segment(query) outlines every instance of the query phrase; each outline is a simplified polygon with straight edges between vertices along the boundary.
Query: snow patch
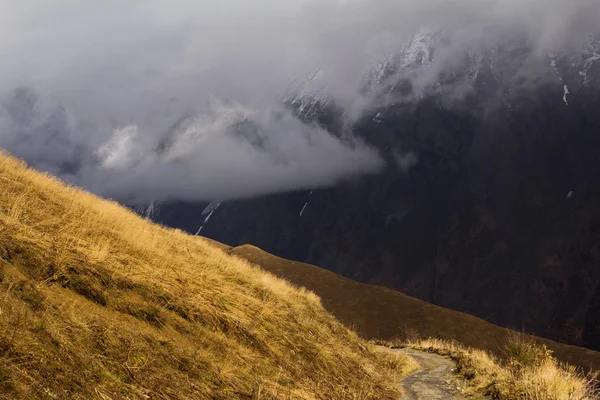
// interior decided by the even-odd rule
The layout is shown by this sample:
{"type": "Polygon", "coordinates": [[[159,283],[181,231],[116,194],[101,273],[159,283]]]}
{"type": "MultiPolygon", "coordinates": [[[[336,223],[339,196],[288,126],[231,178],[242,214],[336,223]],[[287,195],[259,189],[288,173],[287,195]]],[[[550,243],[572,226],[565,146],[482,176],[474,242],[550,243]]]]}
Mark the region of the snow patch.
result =
{"type": "Polygon", "coordinates": [[[574,193],[575,192],[572,191],[568,192],[568,193],[566,197],[566,199],[570,199],[573,195],[574,193]]]}
{"type": "Polygon", "coordinates": [[[217,209],[221,204],[221,202],[211,202],[208,206],[204,208],[201,214],[201,215],[205,215],[217,209]]]}
{"type": "Polygon", "coordinates": [[[221,202],[212,202],[202,211],[201,215],[205,215],[208,214],[206,217],[204,221],[198,230],[195,234],[195,236],[198,236],[201,232],[203,228],[207,223],[210,219],[215,211],[218,209],[221,204],[221,202]]]}
{"type": "Polygon", "coordinates": [[[584,46],[582,56],[584,59],[582,68],[579,74],[583,81],[583,85],[586,86],[590,83],[590,78],[588,74],[593,67],[595,66],[596,62],[600,60],[600,41],[596,40],[591,36],[584,46]]]}
{"type": "Polygon", "coordinates": [[[433,46],[435,42],[435,33],[429,29],[423,28],[416,34],[414,36],[402,54],[402,60],[399,68],[405,68],[411,65],[427,65],[432,63],[433,59],[433,46]]]}
{"type": "Polygon", "coordinates": [[[567,95],[571,94],[570,93],[567,85],[564,85],[564,93],[563,100],[568,107],[569,104],[567,99],[567,95]]]}
{"type": "Polygon", "coordinates": [[[435,48],[441,36],[441,32],[435,32],[429,29],[424,28],[415,34],[406,42],[399,44],[398,50],[382,58],[374,64],[367,75],[365,88],[368,92],[372,92],[378,88],[383,88],[386,84],[391,83],[391,87],[384,88],[394,91],[395,85],[393,81],[397,81],[399,77],[403,72],[417,68],[429,67],[434,61],[434,54],[435,48]]]}
{"type": "Polygon", "coordinates": [[[144,213],[144,216],[148,219],[152,219],[155,217],[154,216],[158,215],[158,208],[155,204],[154,202],[151,202],[149,206],[147,208],[144,213]]]}
{"type": "Polygon", "coordinates": [[[470,62],[469,73],[471,84],[477,81],[483,64],[484,59],[483,55],[470,52],[469,55],[470,62]]]}
{"type": "Polygon", "coordinates": [[[152,220],[159,215],[160,211],[160,205],[154,202],[150,202],[152,203],[146,204],[136,205],[134,208],[135,212],[139,214],[141,216],[147,219],[152,220]]]}
{"type": "Polygon", "coordinates": [[[282,103],[292,106],[296,112],[298,116],[309,119],[315,118],[320,110],[331,102],[331,97],[324,83],[326,79],[325,73],[321,70],[317,71],[304,78],[295,80],[286,91],[285,95],[279,99],[282,103]]]}
{"type": "Polygon", "coordinates": [[[299,215],[301,216],[299,217],[302,217],[308,204],[308,202],[306,202],[303,207],[299,215]]]}
{"type": "MultiPolygon", "coordinates": [[[[308,204],[308,199],[307,201],[304,205],[301,211],[300,212],[300,217],[302,217],[306,209],[308,204]]],[[[313,192],[312,190],[309,194],[309,200],[311,196],[312,196],[313,192]]]]}
{"type": "Polygon", "coordinates": [[[382,113],[380,112],[373,118],[373,122],[375,123],[375,126],[377,126],[381,123],[383,119],[382,118],[382,113]]]}
{"type": "Polygon", "coordinates": [[[562,78],[559,71],[557,67],[557,58],[561,58],[558,55],[549,53],[548,56],[550,59],[550,66],[553,70],[555,74],[558,78],[561,82],[562,80],[562,78]]]}

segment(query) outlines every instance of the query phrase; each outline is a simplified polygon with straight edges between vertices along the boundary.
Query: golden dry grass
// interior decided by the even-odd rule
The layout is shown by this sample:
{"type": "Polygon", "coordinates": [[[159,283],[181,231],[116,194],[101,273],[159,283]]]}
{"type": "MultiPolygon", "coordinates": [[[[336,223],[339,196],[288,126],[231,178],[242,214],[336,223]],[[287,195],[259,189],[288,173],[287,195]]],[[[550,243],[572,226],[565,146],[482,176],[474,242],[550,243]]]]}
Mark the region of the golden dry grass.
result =
{"type": "Polygon", "coordinates": [[[53,177],[28,169],[23,163],[3,153],[0,157],[0,398],[97,399],[397,399],[397,374],[410,370],[410,363],[397,355],[378,351],[325,312],[316,294],[295,287],[234,256],[229,256],[206,240],[154,225],[115,203],[65,185],[53,177]]]}
{"type": "Polygon", "coordinates": [[[470,348],[462,345],[457,342],[434,339],[418,339],[403,343],[402,346],[432,352],[453,358],[457,364],[457,371],[464,381],[463,387],[469,393],[475,395],[485,395],[495,399],[562,400],[588,400],[597,399],[600,394],[597,389],[597,382],[593,376],[585,376],[577,369],[557,361],[546,348],[538,346],[533,339],[524,335],[514,334],[508,341],[508,346],[524,348],[527,357],[509,358],[503,361],[486,351],[470,348]]]}
{"type": "MultiPolygon", "coordinates": [[[[430,304],[388,288],[360,283],[313,265],[287,260],[265,252],[253,246],[247,245],[231,248],[221,245],[229,253],[241,257],[286,280],[315,292],[320,297],[324,308],[346,325],[350,326],[364,338],[378,340],[409,339],[415,337],[434,337],[446,340],[455,340],[467,346],[488,351],[498,356],[503,356],[503,348],[511,331],[470,315],[430,304]]],[[[537,337],[535,342],[550,349],[558,360],[583,368],[585,371],[600,370],[600,353],[589,349],[568,345],[537,337]]]]}

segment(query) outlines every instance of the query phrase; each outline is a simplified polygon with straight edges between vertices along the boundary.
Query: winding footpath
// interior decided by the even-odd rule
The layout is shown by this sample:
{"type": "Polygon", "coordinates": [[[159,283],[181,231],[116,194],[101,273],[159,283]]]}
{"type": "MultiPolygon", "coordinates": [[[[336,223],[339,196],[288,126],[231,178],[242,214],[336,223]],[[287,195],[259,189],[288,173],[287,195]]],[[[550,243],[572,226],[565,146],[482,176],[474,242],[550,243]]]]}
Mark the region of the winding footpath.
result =
{"type": "Polygon", "coordinates": [[[401,400],[468,400],[469,398],[461,394],[456,382],[456,376],[454,372],[455,365],[453,361],[447,358],[438,355],[410,349],[399,349],[395,351],[408,355],[413,358],[420,364],[422,369],[402,379],[401,384],[404,389],[405,394],[401,400]]]}

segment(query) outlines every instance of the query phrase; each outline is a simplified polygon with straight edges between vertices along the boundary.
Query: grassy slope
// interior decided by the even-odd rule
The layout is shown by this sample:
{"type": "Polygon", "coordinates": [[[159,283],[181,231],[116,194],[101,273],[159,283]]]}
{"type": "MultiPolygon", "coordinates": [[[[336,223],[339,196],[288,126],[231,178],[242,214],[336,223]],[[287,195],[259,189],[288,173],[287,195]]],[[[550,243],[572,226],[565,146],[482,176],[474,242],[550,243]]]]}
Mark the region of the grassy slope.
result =
{"type": "MultiPolygon", "coordinates": [[[[363,336],[370,339],[392,340],[398,338],[410,338],[414,332],[423,337],[433,337],[449,340],[456,340],[467,346],[490,351],[499,355],[507,337],[507,330],[478,318],[462,313],[436,306],[386,288],[358,283],[321,268],[276,257],[252,246],[247,245],[232,249],[229,251],[259,265],[268,271],[285,278],[297,285],[307,287],[321,297],[324,307],[341,321],[350,326],[363,336]]],[[[560,361],[588,369],[600,370],[600,353],[583,348],[561,344],[545,339],[537,338],[538,342],[549,347],[560,361]]]]}
{"type": "Polygon", "coordinates": [[[115,203],[103,200],[29,169],[6,154],[0,154],[0,398],[75,398],[88,399],[129,398],[268,399],[272,398],[301,399],[382,399],[398,397],[395,376],[404,366],[403,360],[379,353],[327,313],[313,293],[294,287],[239,258],[227,255],[208,241],[151,224],[115,203]]]}
{"type": "Polygon", "coordinates": [[[419,350],[431,352],[451,357],[457,363],[457,373],[463,380],[459,384],[467,394],[485,395],[491,398],[501,400],[521,399],[544,400],[587,400],[598,399],[600,395],[597,378],[593,375],[585,376],[574,367],[562,365],[543,348],[536,344],[533,337],[517,334],[510,334],[507,348],[508,360],[502,361],[488,352],[463,346],[453,341],[445,341],[437,339],[429,339],[410,341],[401,345],[401,347],[409,347],[419,350]]]}

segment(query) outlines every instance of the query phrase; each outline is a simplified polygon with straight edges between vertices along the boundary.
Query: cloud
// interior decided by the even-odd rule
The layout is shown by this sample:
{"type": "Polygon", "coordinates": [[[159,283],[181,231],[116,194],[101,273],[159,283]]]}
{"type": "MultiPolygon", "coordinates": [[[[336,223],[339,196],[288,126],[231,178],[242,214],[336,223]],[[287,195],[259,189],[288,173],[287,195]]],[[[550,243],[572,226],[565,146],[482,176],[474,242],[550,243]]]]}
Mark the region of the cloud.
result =
{"type": "Polygon", "coordinates": [[[218,102],[185,122],[159,151],[154,151],[141,141],[142,136],[136,127],[115,130],[107,146],[102,147],[101,161],[103,166],[111,169],[103,188],[108,195],[118,195],[130,191],[134,181],[135,189],[127,200],[135,202],[176,199],[192,200],[197,199],[231,198],[303,188],[310,188],[332,185],[338,179],[363,173],[375,173],[383,166],[376,151],[356,142],[351,145],[342,144],[339,139],[317,126],[305,124],[281,108],[273,110],[261,110],[249,109],[238,104],[225,105],[218,102]],[[124,166],[128,174],[121,174],[124,166]]]}
{"type": "MultiPolygon", "coordinates": [[[[143,201],[172,199],[211,200],[330,185],[357,175],[378,172],[384,165],[377,151],[352,135],[352,123],[381,102],[379,91],[364,92],[364,78],[375,65],[404,46],[418,31],[445,32],[445,39],[435,48],[434,63],[409,75],[414,92],[434,83],[448,66],[458,65],[462,53],[493,45],[497,40],[517,37],[531,49],[530,57],[543,57],[550,51],[577,47],[596,29],[600,14],[596,0],[270,0],[148,0],[85,2],[74,0],[4,0],[0,6],[0,145],[35,165],[101,194],[125,201],[143,201]],[[302,123],[279,103],[287,90],[316,72],[321,71],[314,85],[345,112],[344,132],[328,132],[319,125],[302,123]]],[[[454,95],[460,95],[469,88],[455,86],[454,95]]]]}
{"type": "Polygon", "coordinates": [[[398,151],[394,151],[393,155],[397,165],[405,174],[408,173],[411,168],[418,164],[418,155],[414,153],[403,153],[398,151]]]}

